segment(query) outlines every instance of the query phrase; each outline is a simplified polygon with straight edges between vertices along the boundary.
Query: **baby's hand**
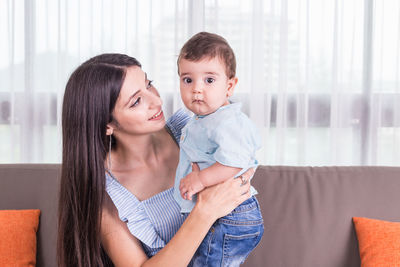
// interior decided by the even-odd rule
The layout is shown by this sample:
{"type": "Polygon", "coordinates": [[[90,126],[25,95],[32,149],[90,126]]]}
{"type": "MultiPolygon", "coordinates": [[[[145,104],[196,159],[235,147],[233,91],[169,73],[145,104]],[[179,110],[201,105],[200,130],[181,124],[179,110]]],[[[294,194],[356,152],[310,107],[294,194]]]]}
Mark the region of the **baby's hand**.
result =
{"type": "Polygon", "coordinates": [[[193,164],[192,167],[193,171],[190,173],[180,181],[180,187],[179,187],[182,198],[188,200],[192,200],[192,196],[197,193],[203,190],[204,189],[204,185],[202,184],[199,176],[200,172],[199,168],[197,164],[193,164]]]}

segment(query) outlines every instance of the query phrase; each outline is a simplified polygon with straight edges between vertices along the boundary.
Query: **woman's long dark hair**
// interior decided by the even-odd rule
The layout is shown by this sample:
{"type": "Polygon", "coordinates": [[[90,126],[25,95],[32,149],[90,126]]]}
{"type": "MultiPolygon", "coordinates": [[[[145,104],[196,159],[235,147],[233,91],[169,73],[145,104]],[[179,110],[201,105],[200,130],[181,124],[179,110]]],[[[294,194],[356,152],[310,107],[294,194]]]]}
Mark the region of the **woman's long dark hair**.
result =
{"type": "Polygon", "coordinates": [[[62,125],[63,147],[59,207],[58,236],[57,251],[58,265],[62,267],[80,267],[107,266],[109,261],[101,248],[100,231],[102,208],[105,192],[105,169],[104,165],[108,150],[108,139],[106,133],[106,125],[113,121],[112,114],[124,80],[127,66],[142,66],[135,58],[120,54],[103,54],[90,59],[77,68],[72,74],[66,86],[62,110],[62,125]]]}

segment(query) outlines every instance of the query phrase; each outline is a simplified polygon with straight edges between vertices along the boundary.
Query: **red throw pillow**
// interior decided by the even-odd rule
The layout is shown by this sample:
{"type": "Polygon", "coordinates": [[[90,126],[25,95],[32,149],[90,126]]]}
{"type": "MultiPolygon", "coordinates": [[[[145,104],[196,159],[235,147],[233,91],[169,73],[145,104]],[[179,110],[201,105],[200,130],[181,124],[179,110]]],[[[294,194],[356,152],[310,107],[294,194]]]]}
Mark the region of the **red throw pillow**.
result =
{"type": "Polygon", "coordinates": [[[0,266],[36,266],[36,234],[38,229],[40,210],[0,210],[0,266]]]}
{"type": "Polygon", "coordinates": [[[367,218],[353,217],[353,221],[354,223],[359,245],[359,249],[361,260],[361,266],[364,267],[388,266],[389,267],[400,266],[400,222],[392,222],[367,218]]]}

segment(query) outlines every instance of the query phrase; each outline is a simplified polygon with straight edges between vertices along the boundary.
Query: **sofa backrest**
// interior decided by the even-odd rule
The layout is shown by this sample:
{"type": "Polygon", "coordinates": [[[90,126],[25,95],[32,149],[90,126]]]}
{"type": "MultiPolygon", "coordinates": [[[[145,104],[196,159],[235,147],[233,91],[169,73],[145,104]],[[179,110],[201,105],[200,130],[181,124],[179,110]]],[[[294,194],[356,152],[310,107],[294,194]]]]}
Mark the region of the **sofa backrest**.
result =
{"type": "Polygon", "coordinates": [[[37,239],[37,267],[53,267],[57,266],[56,261],[57,214],[60,164],[0,164],[0,210],[7,209],[41,209],[37,239]]]}
{"type": "Polygon", "coordinates": [[[271,167],[263,166],[258,168],[251,184],[260,192],[257,196],[261,207],[265,225],[264,235],[259,245],[246,261],[244,266],[303,267],[317,266],[332,267],[345,267],[360,266],[360,262],[357,239],[351,217],[366,217],[385,220],[400,221],[400,167],[271,167]]]}
{"type": "MultiPolygon", "coordinates": [[[[265,223],[265,233],[259,245],[246,261],[244,266],[302,267],[319,266],[329,267],[360,266],[357,240],[352,222],[352,216],[387,220],[400,221],[400,167],[279,167],[259,166],[251,183],[259,192],[258,196],[265,223]]],[[[60,164],[0,164],[0,209],[41,209],[41,214],[38,235],[37,267],[56,267],[57,206],[58,198],[60,164]]]]}

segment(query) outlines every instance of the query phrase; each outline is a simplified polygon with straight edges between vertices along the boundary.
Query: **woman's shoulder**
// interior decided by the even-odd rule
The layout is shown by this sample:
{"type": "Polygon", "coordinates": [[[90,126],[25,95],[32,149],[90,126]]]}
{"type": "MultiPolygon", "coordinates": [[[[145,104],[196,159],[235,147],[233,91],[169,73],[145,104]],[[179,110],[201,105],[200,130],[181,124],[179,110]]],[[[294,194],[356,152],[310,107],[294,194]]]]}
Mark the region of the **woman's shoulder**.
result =
{"type": "Polygon", "coordinates": [[[105,194],[101,209],[102,209],[102,219],[101,228],[102,234],[106,234],[110,232],[114,225],[119,224],[120,220],[118,215],[118,211],[111,198],[108,194],[105,194]]]}
{"type": "Polygon", "coordinates": [[[170,125],[174,127],[178,127],[183,128],[186,124],[190,118],[189,114],[186,112],[184,108],[179,108],[167,121],[167,125],[170,125]]]}
{"type": "Polygon", "coordinates": [[[180,137],[182,128],[186,125],[190,118],[190,115],[182,108],[178,110],[167,120],[166,125],[175,139],[179,144],[180,137]]]}

